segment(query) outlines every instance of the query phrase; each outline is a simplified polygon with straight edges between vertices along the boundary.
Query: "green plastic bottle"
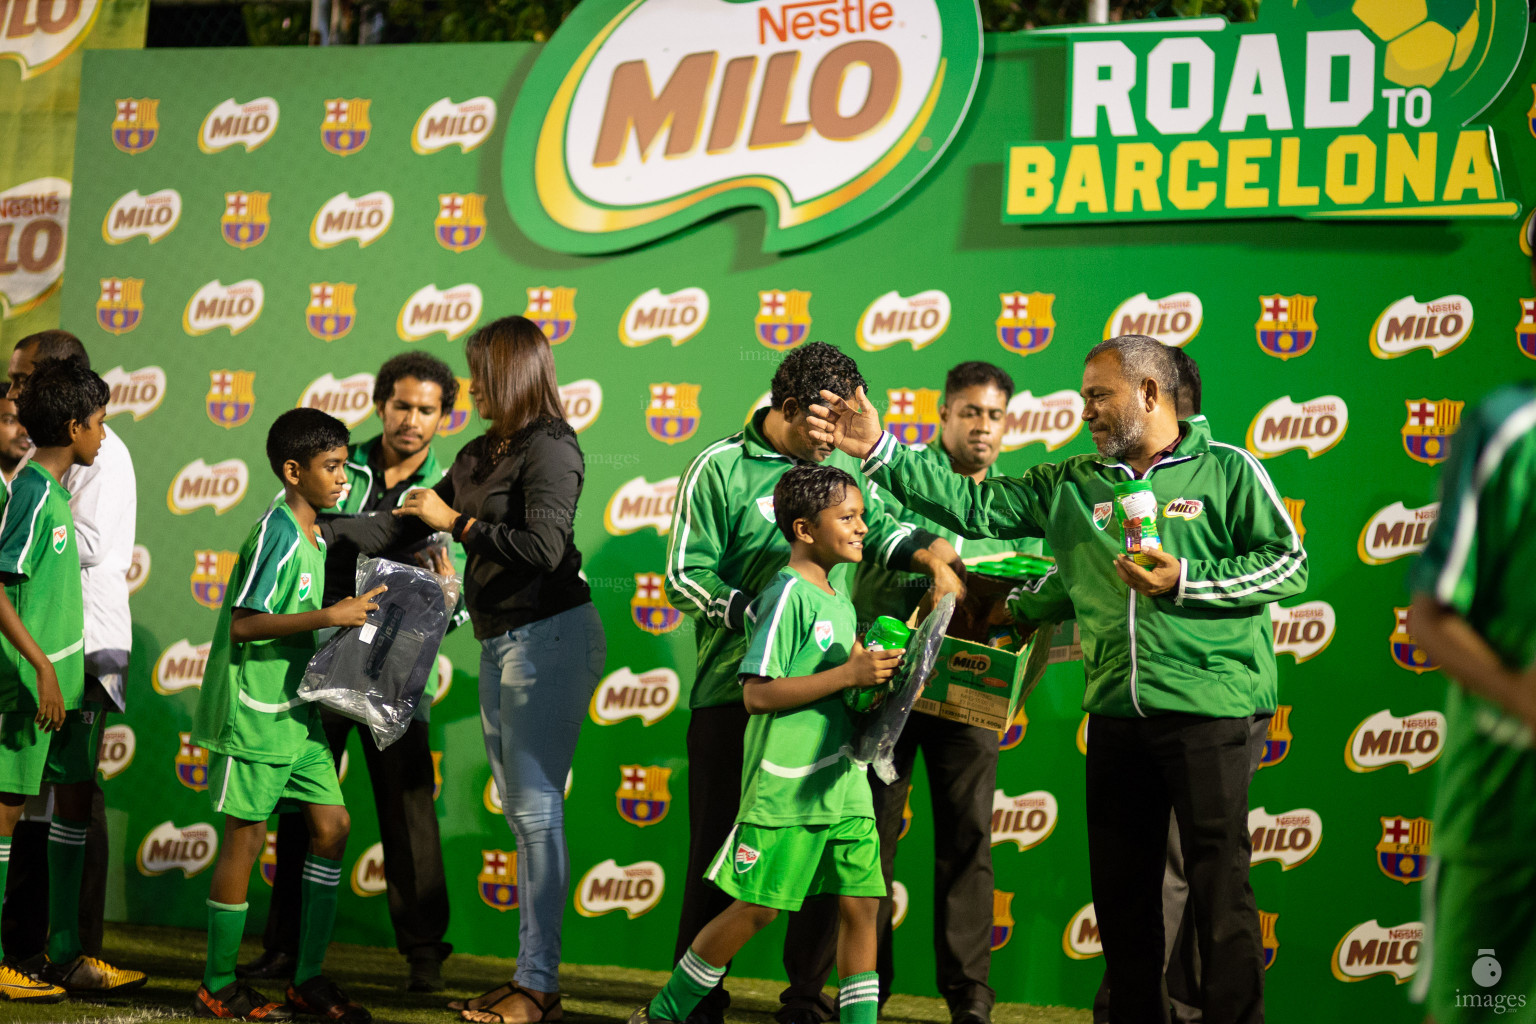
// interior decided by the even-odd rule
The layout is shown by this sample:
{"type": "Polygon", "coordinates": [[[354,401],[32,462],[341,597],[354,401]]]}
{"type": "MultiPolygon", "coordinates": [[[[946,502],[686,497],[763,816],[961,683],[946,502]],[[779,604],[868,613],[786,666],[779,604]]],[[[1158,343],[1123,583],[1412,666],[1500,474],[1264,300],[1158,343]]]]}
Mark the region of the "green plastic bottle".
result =
{"type": "MultiPolygon", "coordinates": [[[[864,642],[866,649],[875,650],[891,650],[904,649],[912,631],[904,624],[890,616],[879,616],[867,631],[864,642]]],[[[890,683],[884,685],[864,688],[845,688],[842,692],[844,702],[852,711],[865,712],[872,710],[882,703],[890,688],[890,683]]]]}
{"type": "Polygon", "coordinates": [[[1147,568],[1157,563],[1145,552],[1162,549],[1156,521],[1158,508],[1157,501],[1150,484],[1144,480],[1126,480],[1115,484],[1114,491],[1117,516],[1122,527],[1126,553],[1131,555],[1136,563],[1147,568]]]}

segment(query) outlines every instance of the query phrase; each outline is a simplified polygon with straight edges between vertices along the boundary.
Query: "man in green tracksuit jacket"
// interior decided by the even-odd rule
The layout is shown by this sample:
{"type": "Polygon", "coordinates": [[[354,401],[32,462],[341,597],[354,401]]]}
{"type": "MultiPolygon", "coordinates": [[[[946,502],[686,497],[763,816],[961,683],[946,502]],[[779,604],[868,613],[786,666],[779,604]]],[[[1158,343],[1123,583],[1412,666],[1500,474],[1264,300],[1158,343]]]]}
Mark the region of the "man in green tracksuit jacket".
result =
{"type": "MultiPolygon", "coordinates": [[[[989,1024],[996,993],[989,984],[994,879],[991,852],[991,824],[1000,742],[995,731],[926,714],[913,714],[903,730],[894,753],[897,777],[889,786],[870,774],[885,883],[890,888],[904,812],[918,753],[922,754],[928,781],[934,827],[934,964],[938,991],[946,1001],[953,1024],[989,1024]]],[[[996,477],[1014,381],[1004,370],[990,363],[973,361],[957,364],[946,374],[939,435],[931,444],[911,446],[911,454],[944,472],[961,474],[977,481],[996,477]]],[[[905,622],[919,604],[928,582],[924,577],[887,569],[868,559],[856,570],[854,603],[862,624],[886,614],[905,622]]],[[[938,534],[951,542],[967,565],[1012,553],[1040,554],[1039,539],[967,539],[900,503],[872,482],[867,488],[897,520],[938,534]]],[[[883,900],[878,922],[880,995],[883,1004],[893,986],[893,900],[883,900]]]]}
{"type": "MultiPolygon", "coordinates": [[[[837,466],[858,477],[858,464],[829,445],[809,438],[807,408],[823,390],[850,396],[865,385],[855,361],[831,345],[813,342],[786,355],[772,379],[771,408],[755,412],[745,429],[709,445],[681,477],[668,543],[665,585],[669,601],[695,621],[698,665],[690,699],[691,714],[687,735],[690,844],[676,952],[680,960],[701,928],[729,904],[731,898],[703,878],[710,862],[733,825],[740,800],[744,733],[749,717],[743,704],[738,669],[747,649],[746,619],[750,603],[789,561],[789,547],[776,526],[772,495],[777,480],[793,466],[809,462],[837,466]]],[[[834,1014],[821,989],[835,959],[836,901],[810,900],[803,911],[790,915],[784,955],[789,981],[778,1018],[786,1024],[812,1024],[834,1014]]],[[[960,581],[951,566],[959,558],[947,541],[890,517],[873,494],[866,494],[864,558],[895,569],[913,569],[934,579],[938,593],[959,591],[960,581]]],[[[701,1002],[689,1020],[718,1024],[730,999],[721,985],[701,1002]]],[[[851,593],[852,563],[837,567],[828,578],[841,594],[851,593]]]]}
{"type": "Polygon", "coordinates": [[[1248,721],[1258,708],[1273,706],[1276,672],[1267,604],[1302,593],[1307,577],[1306,554],[1268,475],[1249,453],[1180,427],[1176,412],[1177,373],[1169,350],[1152,338],[1131,335],[1108,340],[1089,351],[1083,382],[1084,414],[1100,453],[1035,467],[1020,477],[976,482],[926,465],[884,433],[862,394],[851,403],[828,393],[812,411],[813,436],[864,460],[864,473],[904,504],[966,536],[1044,536],[1055,555],[1081,630],[1087,679],[1084,707],[1089,713],[1086,795],[1092,889],[1111,989],[1110,1018],[1120,1024],[1164,1024],[1162,881],[1169,810],[1178,818],[1204,970],[1203,1012],[1211,1024],[1255,1024],[1263,1019],[1263,972],[1257,911],[1247,877],[1252,850],[1247,829],[1248,721]],[[1158,501],[1163,549],[1145,569],[1126,557],[1114,507],[1114,483],[1139,477],[1150,483],[1158,501]]]}

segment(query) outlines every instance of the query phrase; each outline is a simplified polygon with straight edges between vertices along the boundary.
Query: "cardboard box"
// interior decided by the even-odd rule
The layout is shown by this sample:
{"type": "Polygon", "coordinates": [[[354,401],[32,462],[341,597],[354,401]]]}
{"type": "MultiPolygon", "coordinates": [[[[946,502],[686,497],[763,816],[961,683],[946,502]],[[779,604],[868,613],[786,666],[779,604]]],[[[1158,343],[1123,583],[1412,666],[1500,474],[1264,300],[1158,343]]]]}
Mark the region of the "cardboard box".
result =
{"type": "Polygon", "coordinates": [[[968,640],[946,635],[941,643],[937,664],[913,710],[941,718],[999,731],[1005,729],[1020,701],[1027,697],[1048,664],[1081,659],[1082,653],[1075,619],[1064,623],[1043,625],[1020,652],[1011,652],[968,640]]]}

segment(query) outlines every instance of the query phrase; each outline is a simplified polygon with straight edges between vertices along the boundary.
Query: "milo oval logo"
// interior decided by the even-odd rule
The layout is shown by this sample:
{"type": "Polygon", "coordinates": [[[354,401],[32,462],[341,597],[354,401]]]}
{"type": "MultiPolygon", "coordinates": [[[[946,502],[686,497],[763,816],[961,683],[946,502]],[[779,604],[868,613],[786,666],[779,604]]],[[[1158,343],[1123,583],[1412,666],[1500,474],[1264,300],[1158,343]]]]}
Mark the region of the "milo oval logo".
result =
{"type": "Polygon", "coordinates": [[[983,654],[962,651],[952,655],[948,662],[948,667],[951,672],[958,673],[968,673],[980,676],[990,669],[991,658],[983,654]]]}
{"type": "Polygon", "coordinates": [[[7,58],[19,64],[21,81],[41,75],[61,63],[78,47],[90,32],[103,5],[99,0],[11,0],[5,13],[5,25],[0,26],[0,59],[7,58]]]}
{"type": "Polygon", "coordinates": [[[652,241],[731,207],[756,206],[767,212],[766,252],[798,248],[838,234],[872,217],[913,185],[942,155],[969,107],[980,68],[981,36],[974,6],[930,0],[863,0],[811,5],[795,0],[698,0],[588,0],[573,11],[540,54],[520,94],[506,135],[504,188],[514,218],[534,242],[552,250],[575,253],[610,252],[652,241]]]}

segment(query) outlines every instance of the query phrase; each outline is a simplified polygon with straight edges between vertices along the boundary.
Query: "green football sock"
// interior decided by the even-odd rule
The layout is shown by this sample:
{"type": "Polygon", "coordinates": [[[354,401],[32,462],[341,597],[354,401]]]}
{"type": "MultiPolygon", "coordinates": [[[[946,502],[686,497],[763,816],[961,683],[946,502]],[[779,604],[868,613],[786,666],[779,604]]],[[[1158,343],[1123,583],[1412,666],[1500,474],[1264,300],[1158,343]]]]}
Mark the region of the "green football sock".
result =
{"type": "Polygon", "coordinates": [[[726,968],[709,965],[690,948],[685,953],[662,990],[651,1000],[649,1014],[653,1020],[684,1021],[697,1005],[724,977],[726,968]]]}
{"type": "Polygon", "coordinates": [[[49,959],[56,964],[67,964],[81,953],[79,925],[79,900],[84,862],[86,836],[89,822],[70,822],[55,815],[50,826],[47,848],[47,860],[49,876],[49,912],[50,934],[47,949],[49,959]]]}
{"type": "Polygon", "coordinates": [[[216,902],[210,899],[206,903],[208,910],[208,949],[203,983],[211,993],[216,993],[236,981],[235,972],[248,904],[230,905],[216,902]]]}
{"type": "Polygon", "coordinates": [[[332,936],[337,903],[337,892],[342,870],[341,862],[310,854],[305,861],[303,869],[301,922],[297,963],[293,979],[296,986],[322,973],[325,956],[332,936]]]}
{"type": "MultiPolygon", "coordinates": [[[[0,901],[3,901],[7,881],[11,850],[12,838],[8,836],[0,837],[0,901]]],[[[0,961],[4,958],[3,946],[0,946],[0,961]]]]}
{"type": "Polygon", "coordinates": [[[839,1024],[876,1024],[879,1007],[879,979],[876,971],[868,971],[855,974],[841,981],[839,989],[839,1024]]]}

